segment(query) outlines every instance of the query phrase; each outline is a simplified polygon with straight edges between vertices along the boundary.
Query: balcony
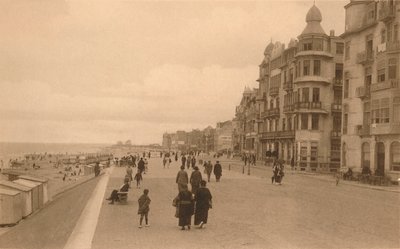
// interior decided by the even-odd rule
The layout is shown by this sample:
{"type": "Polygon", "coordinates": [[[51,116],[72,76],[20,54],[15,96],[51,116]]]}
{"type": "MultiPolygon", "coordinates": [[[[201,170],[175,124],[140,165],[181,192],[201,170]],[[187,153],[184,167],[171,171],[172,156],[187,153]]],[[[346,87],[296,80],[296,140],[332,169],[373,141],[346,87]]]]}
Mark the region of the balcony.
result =
{"type": "Polygon", "coordinates": [[[399,79],[390,79],[380,83],[371,84],[371,92],[382,91],[380,90],[391,89],[395,89],[399,88],[399,79]]]}
{"type": "Polygon", "coordinates": [[[266,110],[266,117],[269,118],[275,117],[279,117],[280,113],[280,109],[278,108],[271,108],[273,109],[266,110]]]}
{"type": "Polygon", "coordinates": [[[369,136],[370,134],[370,126],[368,125],[358,125],[357,124],[355,133],[359,136],[369,136]]]}
{"type": "Polygon", "coordinates": [[[293,130],[289,130],[285,131],[279,131],[265,132],[261,133],[261,139],[282,139],[287,138],[285,139],[290,139],[295,137],[295,131],[293,130]]]}
{"type": "Polygon", "coordinates": [[[370,134],[373,135],[382,135],[399,134],[400,132],[400,124],[396,123],[378,123],[376,124],[371,124],[370,134]]]}
{"type": "Polygon", "coordinates": [[[271,96],[275,96],[279,94],[279,87],[270,87],[269,91],[269,95],[271,96]]]}
{"type": "Polygon", "coordinates": [[[368,51],[364,51],[357,54],[357,60],[356,60],[358,64],[363,64],[372,63],[374,60],[374,51],[372,50],[368,51]]]}
{"type": "Polygon", "coordinates": [[[293,88],[293,82],[291,81],[287,81],[289,82],[284,82],[283,87],[284,90],[287,91],[294,89],[293,88]]]}
{"type": "Polygon", "coordinates": [[[341,131],[337,131],[333,130],[331,132],[331,139],[340,139],[341,137],[341,131]]]}
{"type": "Polygon", "coordinates": [[[387,41],[386,50],[388,52],[399,52],[400,50],[400,41],[389,41],[388,43],[387,41]]]}
{"type": "Polygon", "coordinates": [[[283,112],[286,113],[290,113],[294,111],[294,105],[284,105],[283,108],[283,112]]]}
{"type": "Polygon", "coordinates": [[[386,5],[387,6],[383,6],[379,11],[379,21],[381,21],[385,22],[389,21],[395,17],[395,11],[394,6],[390,6],[386,5]]]}
{"type": "Polygon", "coordinates": [[[343,80],[340,76],[340,78],[336,77],[332,79],[334,80],[333,81],[332,84],[333,82],[333,87],[342,87],[343,85],[343,80]]]}
{"type": "Polygon", "coordinates": [[[356,90],[356,97],[359,98],[363,99],[365,98],[369,98],[370,96],[370,88],[366,88],[365,86],[360,86],[362,87],[357,87],[356,90]]]}
{"type": "Polygon", "coordinates": [[[332,103],[331,106],[331,111],[334,112],[341,112],[342,110],[342,103],[332,103]]]}

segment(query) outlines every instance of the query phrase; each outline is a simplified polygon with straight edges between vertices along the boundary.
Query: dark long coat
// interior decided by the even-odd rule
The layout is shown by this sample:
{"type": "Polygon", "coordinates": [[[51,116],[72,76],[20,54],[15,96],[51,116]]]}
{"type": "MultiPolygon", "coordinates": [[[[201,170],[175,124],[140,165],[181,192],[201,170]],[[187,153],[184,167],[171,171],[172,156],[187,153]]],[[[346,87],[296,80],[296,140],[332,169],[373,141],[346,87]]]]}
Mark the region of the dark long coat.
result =
{"type": "Polygon", "coordinates": [[[222,168],[220,164],[218,163],[214,165],[214,174],[216,177],[220,177],[222,174],[222,168]]]}
{"type": "Polygon", "coordinates": [[[200,187],[197,191],[196,195],[195,196],[195,214],[194,223],[195,225],[199,225],[201,221],[202,222],[207,223],[208,217],[208,213],[210,206],[209,206],[211,199],[212,201],[212,196],[208,188],[204,187],[200,187]]]}
{"type": "Polygon", "coordinates": [[[187,226],[191,225],[191,216],[193,215],[194,209],[194,202],[192,197],[192,193],[188,190],[184,190],[186,191],[182,191],[178,194],[179,208],[179,226],[187,226]]]}

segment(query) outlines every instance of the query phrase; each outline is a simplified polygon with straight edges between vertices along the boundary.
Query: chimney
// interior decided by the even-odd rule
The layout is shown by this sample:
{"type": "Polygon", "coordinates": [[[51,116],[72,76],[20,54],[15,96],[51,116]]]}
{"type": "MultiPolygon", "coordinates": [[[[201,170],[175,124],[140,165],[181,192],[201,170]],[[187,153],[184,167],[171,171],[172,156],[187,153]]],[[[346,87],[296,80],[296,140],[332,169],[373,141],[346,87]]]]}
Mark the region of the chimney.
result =
{"type": "Polygon", "coordinates": [[[335,31],[334,30],[330,30],[330,36],[333,37],[335,36],[335,31]]]}

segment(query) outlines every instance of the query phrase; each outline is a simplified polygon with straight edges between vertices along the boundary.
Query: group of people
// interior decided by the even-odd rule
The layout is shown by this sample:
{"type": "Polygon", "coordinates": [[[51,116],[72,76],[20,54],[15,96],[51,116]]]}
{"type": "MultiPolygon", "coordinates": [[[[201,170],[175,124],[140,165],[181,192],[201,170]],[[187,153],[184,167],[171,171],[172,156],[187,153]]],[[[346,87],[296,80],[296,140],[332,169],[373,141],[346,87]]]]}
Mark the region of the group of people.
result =
{"type": "MultiPolygon", "coordinates": [[[[203,180],[202,175],[198,167],[194,166],[190,177],[185,170],[185,166],[183,163],[180,170],[177,174],[176,181],[178,188],[178,196],[174,199],[173,204],[176,208],[176,212],[175,216],[179,219],[178,225],[185,231],[186,226],[189,230],[191,226],[191,218],[194,214],[194,225],[197,225],[200,229],[204,227],[208,220],[208,212],[211,207],[212,209],[212,196],[208,188],[206,187],[207,181],[203,180]],[[191,190],[190,192],[188,186],[189,182],[191,186],[191,190]]],[[[204,163],[204,171],[207,176],[208,183],[210,180],[211,173],[214,169],[214,174],[218,183],[222,175],[222,167],[218,160],[214,166],[209,161],[204,163]]]]}

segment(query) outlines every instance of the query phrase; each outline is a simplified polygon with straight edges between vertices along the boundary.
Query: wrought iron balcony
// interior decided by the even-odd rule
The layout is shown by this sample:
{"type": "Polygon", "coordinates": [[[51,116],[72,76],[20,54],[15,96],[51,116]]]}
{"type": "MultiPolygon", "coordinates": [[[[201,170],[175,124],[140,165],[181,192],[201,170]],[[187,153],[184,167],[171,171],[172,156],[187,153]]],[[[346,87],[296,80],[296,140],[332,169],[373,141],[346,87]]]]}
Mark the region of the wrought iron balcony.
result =
{"type": "Polygon", "coordinates": [[[331,106],[331,111],[334,112],[341,112],[342,110],[342,103],[332,103],[331,106]]]}
{"type": "Polygon", "coordinates": [[[368,51],[364,51],[357,54],[357,63],[359,64],[363,64],[370,63],[374,61],[374,51],[372,50],[368,51]]]}
{"type": "Polygon", "coordinates": [[[390,41],[386,43],[386,51],[389,52],[400,51],[400,41],[390,41]]]}
{"type": "Polygon", "coordinates": [[[385,21],[383,22],[389,21],[395,17],[395,11],[394,6],[386,5],[379,10],[379,21],[385,21]]]}
{"type": "Polygon", "coordinates": [[[287,91],[292,90],[293,88],[293,81],[286,81],[288,82],[284,82],[283,87],[284,90],[287,91]]]}
{"type": "Polygon", "coordinates": [[[356,128],[356,134],[359,136],[366,136],[370,135],[370,126],[368,125],[357,125],[356,128]]]}
{"type": "Polygon", "coordinates": [[[342,87],[343,85],[343,80],[340,76],[340,78],[335,77],[334,79],[333,77],[333,82],[332,82],[334,87],[342,87]]]}
{"type": "Polygon", "coordinates": [[[357,87],[356,90],[356,97],[363,99],[364,98],[369,98],[370,96],[370,88],[366,88],[365,86],[360,86],[362,87],[357,87]]]}
{"type": "Polygon", "coordinates": [[[337,131],[333,130],[331,132],[331,138],[334,139],[340,139],[341,137],[341,131],[337,131]]]}
{"type": "Polygon", "coordinates": [[[399,88],[399,79],[390,79],[380,83],[371,84],[371,92],[374,92],[387,89],[395,89],[399,88]]]}
{"type": "Polygon", "coordinates": [[[275,96],[279,94],[279,87],[270,87],[269,91],[269,95],[271,96],[275,96]]]}

